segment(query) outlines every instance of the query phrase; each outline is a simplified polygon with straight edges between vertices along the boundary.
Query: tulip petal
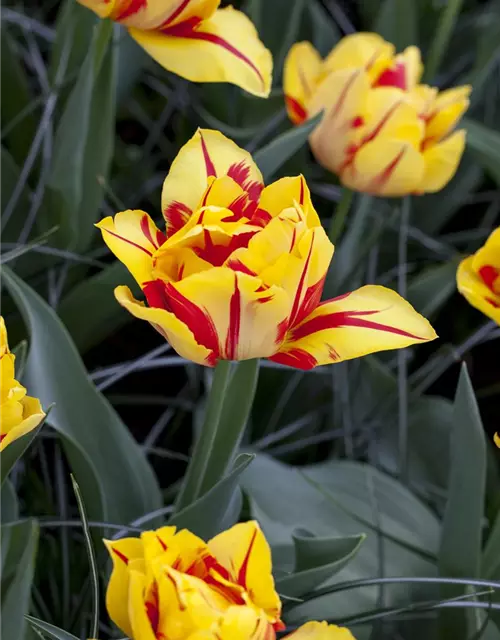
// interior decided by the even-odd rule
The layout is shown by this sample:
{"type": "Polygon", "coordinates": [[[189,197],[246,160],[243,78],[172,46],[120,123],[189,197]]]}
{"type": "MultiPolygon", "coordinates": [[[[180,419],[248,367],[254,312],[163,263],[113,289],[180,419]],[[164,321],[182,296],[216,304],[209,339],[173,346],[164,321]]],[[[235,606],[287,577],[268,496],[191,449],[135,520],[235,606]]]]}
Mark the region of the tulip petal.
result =
{"type": "Polygon", "coordinates": [[[105,544],[113,562],[113,570],[108,585],[106,596],[106,606],[110,617],[117,626],[128,636],[133,637],[132,625],[129,616],[129,609],[128,605],[129,597],[129,581],[130,575],[129,564],[133,559],[142,558],[143,548],[141,540],[137,538],[124,538],[124,539],[113,541],[104,540],[105,544]]]}
{"type": "Polygon", "coordinates": [[[145,30],[167,28],[189,20],[196,19],[200,20],[208,18],[212,15],[220,4],[220,0],[121,0],[113,10],[112,18],[125,26],[145,30]]]}
{"type": "Polygon", "coordinates": [[[167,293],[171,309],[200,342],[199,336],[210,334],[210,340],[205,340],[204,344],[212,344],[215,338],[218,342],[218,354],[214,348],[214,357],[231,360],[242,360],[260,357],[266,357],[277,351],[280,335],[279,326],[285,319],[289,310],[289,297],[284,290],[275,286],[264,288],[261,280],[244,273],[234,272],[226,267],[217,267],[210,270],[195,274],[179,282],[167,284],[167,293]]]}
{"type": "MultiPolygon", "coordinates": [[[[148,598],[148,592],[151,588],[145,575],[138,571],[130,570],[129,575],[129,585],[128,596],[124,603],[128,608],[132,632],[129,637],[139,640],[158,640],[157,630],[159,622],[159,616],[158,603],[156,602],[156,609],[151,608],[151,602],[148,598]]],[[[156,586],[157,585],[153,585],[153,590],[156,586]]]]}
{"type": "Polygon", "coordinates": [[[377,34],[373,33],[356,33],[345,37],[337,44],[324,61],[325,74],[342,70],[356,68],[366,70],[371,80],[375,81],[383,70],[391,66],[393,62],[394,48],[392,44],[385,42],[383,38],[377,34]]]}
{"type": "Polygon", "coordinates": [[[310,42],[301,42],[293,45],[290,49],[284,63],[284,87],[285,101],[289,117],[294,124],[299,124],[307,119],[308,104],[318,81],[322,67],[322,60],[320,55],[310,42]]]}
{"type": "Polygon", "coordinates": [[[279,620],[281,611],[281,603],[278,595],[275,590],[272,573],[271,550],[257,522],[251,521],[244,523],[240,523],[214,537],[208,543],[208,548],[222,566],[226,568],[232,580],[245,589],[249,594],[254,605],[263,608],[272,623],[279,620]]]}
{"type": "Polygon", "coordinates": [[[361,147],[354,157],[352,163],[347,166],[340,176],[344,185],[357,190],[378,195],[393,196],[402,196],[416,191],[421,184],[425,169],[423,157],[412,145],[402,140],[388,139],[384,137],[378,137],[361,147]]]}
{"type": "Polygon", "coordinates": [[[128,269],[140,285],[152,279],[152,257],[155,251],[162,245],[165,240],[164,234],[158,229],[148,214],[140,210],[127,210],[116,214],[114,218],[108,216],[95,225],[101,230],[103,238],[109,248],[114,254],[128,269]]]}
{"type": "Polygon", "coordinates": [[[474,268],[474,262],[475,256],[470,256],[460,262],[456,277],[458,290],[467,300],[470,304],[500,325],[500,295],[494,293],[486,284],[479,274],[474,268]]]}
{"type": "MultiPolygon", "coordinates": [[[[16,403],[21,409],[22,414],[21,421],[6,432],[2,433],[0,437],[0,451],[3,451],[9,444],[36,428],[42,421],[45,417],[45,413],[42,408],[40,401],[36,398],[28,396],[24,396],[21,401],[16,403]]],[[[8,423],[8,419],[5,413],[5,407],[2,403],[2,426],[4,429],[4,423],[8,423]]]]}
{"type": "MultiPolygon", "coordinates": [[[[500,228],[498,228],[491,233],[486,242],[473,256],[473,270],[479,273],[483,267],[494,267],[500,270],[500,228]]],[[[497,286],[497,282],[492,282],[491,285],[497,286]]]]}
{"type": "Polygon", "coordinates": [[[113,14],[117,12],[122,4],[123,4],[123,0],[79,0],[79,3],[95,12],[100,18],[106,18],[111,17],[112,19],[113,14]]]}
{"type": "Polygon", "coordinates": [[[198,22],[190,20],[166,28],[161,31],[146,31],[130,27],[130,34],[160,65],[172,72],[194,82],[230,82],[257,96],[267,97],[271,86],[272,56],[259,39],[253,23],[241,12],[228,7],[216,11],[210,18],[198,22]]]}
{"type": "Polygon", "coordinates": [[[259,202],[259,208],[260,212],[264,211],[272,218],[277,216],[286,209],[292,207],[297,203],[301,206],[302,210],[306,216],[307,226],[311,228],[322,226],[312,203],[309,189],[306,181],[302,175],[294,177],[288,177],[282,178],[267,186],[262,191],[259,202]]]}
{"type": "Polygon", "coordinates": [[[124,286],[115,288],[115,297],[119,303],[137,318],[147,320],[170,344],[177,353],[182,357],[197,363],[211,366],[215,364],[212,351],[196,341],[195,337],[188,327],[172,313],[162,308],[155,308],[147,307],[141,302],[134,299],[129,288],[124,286]]]}
{"type": "Polygon", "coordinates": [[[308,622],[292,633],[286,636],[283,640],[356,640],[348,629],[324,622],[317,622],[308,622]]]}
{"type": "Polygon", "coordinates": [[[200,204],[212,177],[221,177],[228,175],[253,199],[257,200],[263,187],[262,175],[248,152],[240,148],[232,141],[216,130],[199,129],[194,135],[181,149],[173,162],[163,185],[162,196],[162,210],[167,223],[167,235],[170,236],[177,231],[186,223],[194,209],[200,204]]]}
{"type": "Polygon", "coordinates": [[[300,369],[309,369],[319,365],[351,359],[380,351],[406,347],[412,344],[436,339],[436,334],[428,321],[414,310],[411,305],[393,291],[384,287],[373,285],[367,285],[355,291],[322,303],[306,318],[289,332],[278,354],[269,359],[300,369]]]}
{"type": "Polygon", "coordinates": [[[436,142],[443,139],[447,134],[453,130],[464,113],[467,109],[470,103],[469,98],[472,88],[469,84],[464,86],[453,88],[439,93],[430,108],[430,112],[426,124],[426,140],[436,142]]]}
{"type": "Polygon", "coordinates": [[[424,150],[422,155],[425,165],[424,172],[420,184],[414,189],[418,192],[426,192],[431,193],[439,191],[449,182],[454,175],[456,171],[464,151],[465,147],[466,134],[465,130],[459,130],[454,133],[443,141],[424,150]]]}

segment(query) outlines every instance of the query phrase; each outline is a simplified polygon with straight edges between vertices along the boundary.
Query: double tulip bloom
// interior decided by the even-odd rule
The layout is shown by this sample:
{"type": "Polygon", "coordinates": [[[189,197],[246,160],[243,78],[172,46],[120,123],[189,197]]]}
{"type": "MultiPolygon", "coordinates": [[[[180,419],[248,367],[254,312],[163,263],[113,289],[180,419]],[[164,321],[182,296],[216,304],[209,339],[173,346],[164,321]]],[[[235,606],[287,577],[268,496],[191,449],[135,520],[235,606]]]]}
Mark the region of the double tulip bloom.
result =
{"type": "MultiPolygon", "coordinates": [[[[207,543],[188,531],[169,526],[142,533],[140,538],[130,538],[105,542],[114,564],[106,596],[107,609],[112,620],[132,640],[275,640],[277,632],[286,628],[281,619],[281,602],[274,588],[270,549],[257,523],[253,521],[238,524],[216,536],[207,543]]],[[[287,640],[354,640],[348,629],[311,621],[289,636],[287,640]]]]}
{"type": "Polygon", "coordinates": [[[26,395],[26,390],[15,378],[15,355],[9,351],[6,328],[3,317],[0,316],[0,452],[15,440],[37,427],[45,416],[39,400],[26,395]]]}
{"type": "Polygon", "coordinates": [[[344,37],[324,60],[309,42],[294,44],[287,56],[284,73],[284,91],[289,117],[296,125],[324,109],[324,116],[310,137],[311,148],[318,162],[337,175],[344,185],[355,190],[383,196],[397,196],[440,191],[454,175],[464,150],[465,130],[452,132],[469,104],[470,86],[464,86],[440,92],[434,87],[419,83],[423,69],[418,48],[412,46],[396,56],[394,46],[373,33],[360,33],[344,37]]]}
{"type": "Polygon", "coordinates": [[[380,286],[366,286],[328,301],[320,302],[324,282],[334,249],[323,229],[312,204],[308,187],[303,177],[283,178],[264,188],[262,176],[250,155],[215,130],[199,130],[177,155],[163,186],[162,209],[166,224],[166,233],[158,229],[146,212],[128,210],[103,219],[98,225],[109,248],[127,267],[141,287],[148,304],[135,300],[127,287],[121,286],[114,291],[118,302],[136,317],[150,322],[183,358],[212,367],[220,360],[242,360],[260,357],[301,369],[344,360],[383,350],[399,348],[434,339],[436,335],[429,323],[395,292],[380,286]]]}
{"type": "Polygon", "coordinates": [[[265,97],[269,94],[271,84],[272,56],[259,39],[252,22],[241,12],[229,7],[218,9],[221,0],[78,0],[84,5],[91,9],[102,18],[108,18],[125,26],[134,40],[154,59],[167,70],[195,82],[227,82],[235,84],[255,95],[265,97]]]}

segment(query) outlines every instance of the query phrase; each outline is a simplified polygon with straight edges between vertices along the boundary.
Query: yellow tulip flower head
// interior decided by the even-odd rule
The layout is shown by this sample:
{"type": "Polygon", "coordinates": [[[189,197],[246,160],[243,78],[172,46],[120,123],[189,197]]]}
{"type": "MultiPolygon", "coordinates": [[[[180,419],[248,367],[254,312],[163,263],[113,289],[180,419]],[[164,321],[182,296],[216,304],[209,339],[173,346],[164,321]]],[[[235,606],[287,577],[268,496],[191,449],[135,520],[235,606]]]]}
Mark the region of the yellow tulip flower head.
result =
{"type": "Polygon", "coordinates": [[[0,450],[1,451],[15,440],[37,427],[45,416],[39,400],[26,395],[26,389],[15,378],[15,356],[9,351],[6,329],[4,319],[0,315],[0,450]]]}
{"type": "MultiPolygon", "coordinates": [[[[170,526],[142,533],[140,537],[105,542],[113,562],[113,568],[106,595],[108,613],[117,626],[132,640],[275,640],[277,632],[285,628],[281,618],[281,603],[274,586],[270,548],[256,521],[238,524],[216,536],[206,543],[189,531],[170,526]]],[[[355,640],[348,630],[318,622],[310,622],[287,637],[291,640],[355,640]]]]}
{"type": "Polygon", "coordinates": [[[285,101],[290,119],[298,124],[324,110],[324,116],[309,138],[312,151],[319,163],[337,175],[344,185],[355,190],[383,196],[398,196],[440,191],[449,181],[458,167],[465,145],[465,130],[453,131],[469,104],[470,85],[439,92],[436,88],[419,83],[423,69],[419,49],[413,46],[396,56],[394,46],[375,33],[357,33],[343,38],[324,60],[309,42],[297,43],[291,48],[285,61],[284,82],[285,101]]]}
{"type": "Polygon", "coordinates": [[[255,95],[265,97],[269,94],[271,86],[272,56],[259,39],[252,22],[241,12],[229,7],[218,9],[221,0],[79,0],[81,4],[91,9],[102,18],[109,18],[125,26],[134,40],[155,60],[166,69],[189,80],[196,82],[227,82],[235,84],[255,95]]]}
{"type": "Polygon", "coordinates": [[[328,301],[320,302],[327,271],[334,249],[322,227],[312,204],[308,187],[303,177],[283,178],[264,188],[262,176],[248,153],[216,131],[199,129],[177,156],[164,183],[162,201],[167,233],[160,231],[146,212],[128,210],[102,220],[98,225],[109,248],[127,267],[143,290],[148,306],[134,299],[127,286],[115,289],[117,301],[136,317],[149,321],[183,358],[213,367],[219,360],[242,360],[261,357],[302,369],[353,358],[377,351],[397,348],[434,339],[436,335],[428,322],[394,291],[380,286],[367,286],[328,301]]]}

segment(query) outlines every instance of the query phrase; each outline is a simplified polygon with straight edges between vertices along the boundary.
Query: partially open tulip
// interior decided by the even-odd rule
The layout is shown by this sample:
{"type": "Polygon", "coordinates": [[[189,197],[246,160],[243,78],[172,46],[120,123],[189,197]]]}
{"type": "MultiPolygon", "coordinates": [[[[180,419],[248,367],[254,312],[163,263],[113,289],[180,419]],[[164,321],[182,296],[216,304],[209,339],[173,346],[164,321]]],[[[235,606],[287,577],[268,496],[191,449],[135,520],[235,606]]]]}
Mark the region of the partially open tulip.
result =
{"type": "Polygon", "coordinates": [[[252,22],[241,12],[229,7],[218,9],[221,0],[78,0],[84,5],[91,9],[102,18],[109,18],[125,26],[134,40],[154,59],[167,70],[195,82],[227,82],[235,84],[255,95],[265,97],[269,94],[271,84],[272,56],[259,39],[252,22]]]}
{"type": "Polygon", "coordinates": [[[0,425],[0,452],[15,440],[37,427],[45,416],[40,403],[38,399],[26,395],[26,389],[15,378],[15,356],[9,351],[6,328],[3,317],[0,316],[0,425]]]}
{"type": "MultiPolygon", "coordinates": [[[[106,595],[108,613],[117,626],[132,640],[275,640],[276,632],[285,628],[281,620],[281,603],[274,587],[270,548],[256,521],[238,524],[216,536],[207,543],[187,530],[177,531],[173,525],[142,533],[140,538],[130,538],[105,542],[113,562],[113,568],[106,595]]],[[[354,640],[348,630],[312,621],[287,637],[294,640],[354,640]]]]}
{"type": "Polygon", "coordinates": [[[116,299],[136,317],[149,321],[182,357],[212,367],[220,360],[242,360],[262,357],[301,369],[344,360],[382,350],[393,349],[434,339],[436,335],[428,322],[394,291],[380,286],[368,286],[321,303],[322,289],[334,249],[323,229],[312,204],[308,187],[303,177],[283,178],[264,188],[261,174],[249,155],[217,131],[199,130],[181,150],[172,165],[163,187],[162,208],[166,223],[166,234],[160,231],[146,212],[128,210],[102,220],[98,225],[109,248],[127,267],[142,288],[148,304],[135,300],[127,286],[115,289],[116,299]]]}
{"type": "Polygon", "coordinates": [[[355,190],[383,196],[398,196],[440,191],[454,175],[464,150],[465,130],[453,131],[469,103],[470,85],[439,92],[436,88],[419,83],[423,69],[418,48],[412,46],[396,56],[394,46],[373,33],[357,33],[343,38],[324,60],[309,42],[296,43],[291,49],[285,62],[284,91],[289,118],[297,125],[324,109],[324,116],[310,137],[311,148],[318,162],[337,175],[344,185],[355,190]]]}
{"type": "Polygon", "coordinates": [[[465,296],[469,303],[500,325],[500,228],[497,228],[490,236],[484,246],[479,249],[476,253],[462,260],[457,271],[457,287],[461,294],[465,296]]]}

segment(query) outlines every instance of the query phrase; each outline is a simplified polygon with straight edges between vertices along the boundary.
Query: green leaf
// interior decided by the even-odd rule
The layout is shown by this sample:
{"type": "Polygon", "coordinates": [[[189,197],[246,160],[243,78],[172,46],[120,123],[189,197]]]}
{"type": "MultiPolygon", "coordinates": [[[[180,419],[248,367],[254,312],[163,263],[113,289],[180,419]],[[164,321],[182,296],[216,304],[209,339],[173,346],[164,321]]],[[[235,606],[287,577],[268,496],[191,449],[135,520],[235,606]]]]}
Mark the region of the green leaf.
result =
{"type": "Polygon", "coordinates": [[[407,296],[408,301],[415,307],[417,311],[426,317],[436,314],[448,300],[451,295],[456,291],[456,272],[459,260],[457,259],[443,264],[439,264],[429,267],[420,273],[411,280],[408,287],[407,296]]]}
{"type": "Polygon", "coordinates": [[[27,387],[32,395],[39,397],[43,405],[55,403],[49,422],[60,434],[64,448],[74,474],[78,481],[91,519],[126,524],[143,515],[159,508],[162,502],[156,479],[143,453],[111,405],[90,381],[84,366],[68,333],[57,316],[41,297],[5,267],[3,273],[4,282],[18,306],[30,331],[31,343],[27,366],[27,387]]]}
{"type": "MultiPolygon", "coordinates": [[[[9,444],[4,450],[0,452],[0,486],[3,484],[15,464],[23,455],[30,446],[37,436],[45,421],[46,417],[37,427],[9,444]]],[[[50,411],[50,407],[47,411],[47,415],[50,411]]]]}
{"type": "Polygon", "coordinates": [[[442,59],[449,45],[453,33],[454,27],[462,6],[464,0],[449,0],[442,7],[437,23],[435,34],[428,53],[425,65],[424,76],[425,81],[431,83],[435,80],[435,75],[439,72],[442,59]]]}
{"type": "Polygon", "coordinates": [[[496,517],[491,531],[488,537],[486,545],[482,556],[481,571],[481,575],[487,579],[500,580],[500,510],[499,510],[496,517]]]}
{"type": "Polygon", "coordinates": [[[417,4],[416,0],[384,0],[379,10],[373,29],[377,33],[381,35],[385,40],[394,44],[396,51],[401,52],[407,47],[418,43],[417,4]]]}
{"type": "Polygon", "coordinates": [[[203,539],[207,540],[215,535],[225,528],[227,511],[234,508],[232,501],[235,491],[238,491],[238,482],[242,473],[250,464],[254,458],[254,455],[242,454],[236,460],[233,470],[200,498],[175,515],[169,520],[168,525],[176,525],[179,529],[184,528],[188,529],[203,539]]]}
{"type": "Polygon", "coordinates": [[[122,326],[131,321],[133,317],[118,304],[114,296],[114,288],[120,285],[125,285],[138,292],[137,284],[122,262],[116,261],[95,275],[85,279],[72,288],[62,300],[58,309],[59,315],[72,337],[80,352],[84,352],[100,343],[122,326]],[[87,309],[92,309],[92,314],[86,314],[87,309]],[[80,321],[85,314],[86,322],[80,321]]]}
{"type": "Polygon", "coordinates": [[[30,623],[33,628],[38,630],[44,634],[44,635],[52,640],[79,640],[77,637],[55,626],[29,615],[27,615],[26,620],[30,623]]]}
{"type": "Polygon", "coordinates": [[[2,604],[1,633],[1,638],[24,638],[27,623],[25,617],[29,608],[31,591],[38,540],[38,524],[32,520],[27,520],[21,523],[1,526],[2,532],[8,530],[9,544],[2,574],[2,585],[1,600],[2,604]]]}
{"type": "Polygon", "coordinates": [[[463,120],[463,124],[467,132],[467,141],[468,147],[475,156],[478,162],[488,174],[500,185],[500,133],[482,124],[468,118],[463,120]]]}
{"type": "Polygon", "coordinates": [[[113,27],[111,22],[102,20],[95,28],[93,40],[74,87],[69,97],[55,135],[53,158],[48,184],[51,189],[51,212],[49,220],[44,223],[50,227],[57,223],[60,227],[60,241],[63,246],[80,251],[85,251],[94,232],[93,224],[98,218],[99,205],[103,194],[102,180],[106,180],[114,144],[116,51],[110,44],[113,27]]]}
{"type": "Polygon", "coordinates": [[[1,488],[0,495],[1,523],[5,524],[13,522],[17,520],[19,516],[19,506],[15,490],[11,482],[9,481],[3,483],[1,488]]]}
{"type": "Polygon", "coordinates": [[[279,593],[289,597],[297,597],[309,593],[340,571],[354,558],[366,536],[362,535],[317,537],[306,531],[297,530],[292,535],[295,547],[296,565],[293,574],[276,579],[276,588],[279,593]]]}
{"type": "Polygon", "coordinates": [[[300,126],[293,128],[278,136],[268,144],[257,151],[253,156],[254,160],[261,171],[266,181],[268,181],[280,167],[306,143],[310,134],[319,122],[323,114],[322,112],[300,126]]]}
{"type": "MultiPolygon", "coordinates": [[[[480,416],[472,385],[465,365],[463,363],[454,402],[453,421],[454,428],[451,443],[451,465],[448,496],[443,522],[438,566],[441,576],[476,578],[480,578],[480,568],[486,473],[486,444],[480,416]]],[[[466,639],[469,633],[465,620],[464,611],[453,612],[441,611],[443,638],[466,639]]],[[[443,597],[453,597],[465,592],[463,588],[452,585],[443,589],[443,597]]]]}

